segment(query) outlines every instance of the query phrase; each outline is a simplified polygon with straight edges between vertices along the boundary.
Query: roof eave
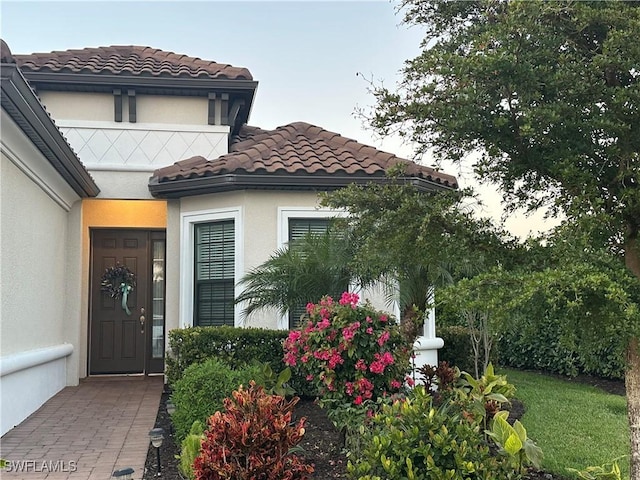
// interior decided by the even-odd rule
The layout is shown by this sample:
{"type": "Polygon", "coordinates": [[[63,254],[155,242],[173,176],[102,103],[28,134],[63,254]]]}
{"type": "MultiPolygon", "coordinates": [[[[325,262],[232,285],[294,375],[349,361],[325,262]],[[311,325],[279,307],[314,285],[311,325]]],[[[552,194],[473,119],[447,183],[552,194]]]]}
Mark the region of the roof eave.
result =
{"type": "Polygon", "coordinates": [[[27,126],[25,133],[57,171],[80,197],[94,197],[98,195],[100,190],[60,132],[34,93],[17,66],[12,63],[4,63],[0,65],[1,77],[1,102],[2,106],[16,123],[22,127],[27,126]]]}
{"type": "Polygon", "coordinates": [[[95,74],[68,72],[52,72],[32,71],[25,68],[24,75],[29,81],[38,84],[92,85],[113,85],[139,87],[180,89],[186,90],[208,90],[213,89],[254,91],[259,83],[256,80],[196,77],[180,76],[181,77],[163,76],[118,75],[101,73],[95,74]]]}
{"type": "MultiPolygon", "coordinates": [[[[301,175],[250,174],[226,174],[222,175],[208,176],[161,182],[155,177],[150,180],[149,185],[150,194],[157,198],[175,198],[250,189],[325,191],[335,190],[353,184],[366,184],[370,183],[381,184],[390,183],[394,180],[384,176],[358,175],[319,175],[315,174],[301,175]]],[[[402,177],[401,180],[412,184],[420,191],[429,192],[455,189],[456,187],[417,177],[402,177]]]]}

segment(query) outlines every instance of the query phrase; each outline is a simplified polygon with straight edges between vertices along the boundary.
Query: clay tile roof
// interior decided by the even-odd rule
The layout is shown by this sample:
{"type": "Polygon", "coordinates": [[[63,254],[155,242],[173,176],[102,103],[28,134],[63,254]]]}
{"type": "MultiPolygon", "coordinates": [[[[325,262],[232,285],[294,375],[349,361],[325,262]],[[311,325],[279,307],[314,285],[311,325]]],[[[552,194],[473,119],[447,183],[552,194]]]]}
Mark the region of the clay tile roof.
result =
{"type": "Polygon", "coordinates": [[[124,75],[160,77],[164,76],[175,77],[208,78],[238,80],[253,80],[252,76],[248,69],[210,61],[144,46],[109,46],[105,47],[75,49],[45,53],[37,53],[26,55],[13,55],[23,71],[29,71],[124,75]]]}
{"type": "Polygon", "coordinates": [[[304,122],[296,122],[270,130],[244,125],[234,138],[230,148],[230,153],[211,160],[200,157],[194,157],[155,171],[152,183],[159,184],[213,176],[232,175],[280,175],[295,176],[314,175],[352,177],[384,177],[387,170],[394,165],[401,164],[405,165],[405,176],[423,179],[446,187],[457,188],[456,178],[353,140],[304,122]]]}

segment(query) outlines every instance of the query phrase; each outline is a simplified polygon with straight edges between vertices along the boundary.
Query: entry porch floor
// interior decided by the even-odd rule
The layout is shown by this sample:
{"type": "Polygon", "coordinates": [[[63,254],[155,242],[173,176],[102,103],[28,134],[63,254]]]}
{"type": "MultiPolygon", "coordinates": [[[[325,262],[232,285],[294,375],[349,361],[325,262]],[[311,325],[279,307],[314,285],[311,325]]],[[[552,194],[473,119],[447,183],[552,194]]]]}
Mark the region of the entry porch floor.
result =
{"type": "Polygon", "coordinates": [[[114,471],[128,467],[135,469],[134,479],[142,478],[149,442],[148,432],[153,428],[163,388],[163,377],[125,376],[126,377],[92,377],[82,381],[79,386],[64,388],[24,421],[2,437],[0,441],[0,457],[10,463],[1,473],[2,478],[33,480],[48,479],[108,480],[114,471]]]}

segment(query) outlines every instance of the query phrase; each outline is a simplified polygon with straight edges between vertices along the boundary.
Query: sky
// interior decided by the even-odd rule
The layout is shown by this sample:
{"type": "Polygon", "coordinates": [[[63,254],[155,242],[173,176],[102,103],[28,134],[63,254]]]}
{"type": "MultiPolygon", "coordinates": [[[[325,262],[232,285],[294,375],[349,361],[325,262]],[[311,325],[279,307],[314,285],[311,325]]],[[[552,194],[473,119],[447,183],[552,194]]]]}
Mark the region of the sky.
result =
{"type": "MultiPolygon", "coordinates": [[[[406,158],[413,159],[413,148],[398,137],[380,139],[355,113],[357,109],[371,110],[375,101],[368,90],[370,81],[393,88],[399,80],[404,61],[418,56],[424,32],[419,28],[402,25],[402,14],[396,12],[397,3],[383,0],[357,1],[236,1],[232,2],[212,1],[181,2],[167,1],[96,2],[16,1],[1,0],[0,5],[0,35],[14,53],[29,53],[113,45],[143,45],[249,69],[259,84],[249,124],[268,129],[296,121],[304,121],[406,158]]],[[[474,186],[485,205],[478,213],[501,222],[500,196],[494,187],[476,185],[469,168],[447,165],[442,170],[457,176],[461,187],[474,186]]],[[[549,227],[540,213],[532,217],[514,216],[507,219],[504,226],[513,233],[522,237],[549,227]]],[[[435,159],[422,159],[422,163],[432,165],[435,159]]]]}

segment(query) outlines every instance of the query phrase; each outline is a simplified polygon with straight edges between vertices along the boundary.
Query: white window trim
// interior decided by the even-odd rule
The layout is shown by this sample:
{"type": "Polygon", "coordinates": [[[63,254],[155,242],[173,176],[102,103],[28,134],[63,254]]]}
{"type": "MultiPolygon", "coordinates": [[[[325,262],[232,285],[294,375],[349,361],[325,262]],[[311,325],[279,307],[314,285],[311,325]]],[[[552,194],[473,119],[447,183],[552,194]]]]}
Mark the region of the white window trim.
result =
{"type": "MultiPolygon", "coordinates": [[[[194,263],[195,259],[194,244],[194,233],[196,224],[229,220],[234,220],[234,236],[235,258],[234,269],[235,283],[234,294],[237,299],[242,290],[238,287],[238,278],[242,276],[244,269],[244,240],[243,236],[244,228],[243,219],[244,215],[243,208],[239,206],[227,208],[181,213],[180,286],[180,328],[193,327],[194,303],[194,263]]],[[[241,305],[234,305],[234,327],[242,326],[241,317],[241,305]]]]}
{"type": "Polygon", "coordinates": [[[329,219],[338,217],[343,218],[348,216],[347,212],[343,210],[338,210],[314,207],[278,207],[278,231],[277,242],[278,248],[281,248],[288,243],[289,231],[289,218],[322,219],[329,219]]]}
{"type": "MultiPolygon", "coordinates": [[[[289,218],[322,219],[329,219],[338,217],[343,218],[349,215],[345,210],[339,210],[316,207],[305,207],[293,206],[291,207],[278,207],[277,245],[278,249],[282,248],[288,243],[289,233],[289,218]]],[[[289,330],[289,317],[288,313],[278,318],[277,328],[283,330],[289,330]]]]}

